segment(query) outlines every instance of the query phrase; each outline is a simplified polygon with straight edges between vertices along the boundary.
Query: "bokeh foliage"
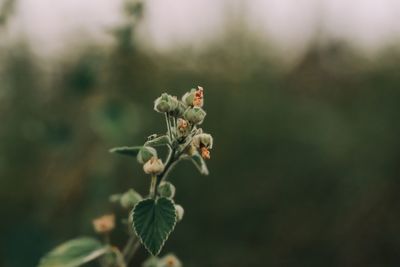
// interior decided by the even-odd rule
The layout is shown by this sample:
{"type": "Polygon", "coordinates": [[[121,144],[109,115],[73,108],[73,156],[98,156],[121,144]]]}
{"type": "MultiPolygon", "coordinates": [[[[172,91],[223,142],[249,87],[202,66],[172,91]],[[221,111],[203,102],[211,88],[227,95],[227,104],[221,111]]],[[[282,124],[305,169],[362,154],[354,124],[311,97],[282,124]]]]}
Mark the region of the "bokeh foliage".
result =
{"type": "MultiPolygon", "coordinates": [[[[265,57],[260,45],[240,39],[211,47],[199,57],[184,50],[166,57],[139,51],[125,34],[118,32],[118,44],[111,51],[96,47],[82,49],[64,62],[57,62],[45,69],[24,44],[0,52],[0,199],[2,206],[0,237],[0,266],[11,267],[34,266],[43,254],[61,241],[83,234],[92,234],[91,219],[113,209],[107,201],[109,194],[125,191],[129,187],[145,192],[149,182],[134,161],[109,155],[108,149],[115,146],[141,143],[153,128],[162,131],[162,119],[151,111],[152,100],[164,91],[179,95],[194,86],[201,85],[205,87],[207,116],[206,128],[214,136],[215,144],[209,164],[210,176],[201,177],[188,162],[172,173],[172,180],[179,190],[176,196],[178,203],[184,203],[186,215],[164,250],[176,253],[186,266],[398,266],[400,207],[398,197],[400,166],[400,132],[399,115],[400,83],[398,54],[391,51],[372,62],[359,57],[344,46],[333,46],[324,50],[313,46],[302,61],[289,69],[284,69],[275,60],[265,57]]],[[[116,232],[113,238],[122,242],[124,233],[116,232]]],[[[136,265],[146,257],[142,249],[136,265]]]]}

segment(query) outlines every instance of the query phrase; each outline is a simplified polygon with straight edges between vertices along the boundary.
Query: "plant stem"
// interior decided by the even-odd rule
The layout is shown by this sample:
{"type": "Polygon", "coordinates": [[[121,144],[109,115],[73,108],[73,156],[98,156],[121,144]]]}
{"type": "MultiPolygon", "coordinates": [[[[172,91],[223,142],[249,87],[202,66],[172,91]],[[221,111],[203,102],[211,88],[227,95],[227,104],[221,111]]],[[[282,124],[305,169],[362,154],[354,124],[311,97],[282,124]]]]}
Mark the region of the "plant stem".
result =
{"type": "Polygon", "coordinates": [[[157,180],[157,176],[156,175],[152,175],[151,178],[150,192],[149,193],[150,198],[155,199],[156,193],[157,180]]]}
{"type": "Polygon", "coordinates": [[[169,155],[163,172],[157,176],[157,180],[156,187],[160,184],[161,181],[165,179],[173,168],[179,161],[178,159],[183,152],[181,152],[176,155],[176,149],[171,149],[170,155],[169,155]]]}
{"type": "Polygon", "coordinates": [[[175,117],[172,117],[172,125],[176,132],[177,126],[177,122],[175,117]]]}
{"type": "Polygon", "coordinates": [[[129,251],[127,255],[126,256],[125,260],[127,264],[127,266],[132,259],[136,252],[140,246],[140,242],[138,238],[133,244],[131,249],[129,251]]]}
{"type": "Polygon", "coordinates": [[[127,266],[129,263],[132,259],[132,258],[138,249],[140,244],[140,240],[139,239],[136,235],[132,235],[128,240],[128,241],[124,248],[123,252],[123,256],[127,266]]]}
{"type": "Polygon", "coordinates": [[[135,242],[137,239],[136,235],[131,235],[133,236],[130,236],[123,250],[124,259],[125,258],[126,258],[132,246],[135,242]]]}
{"type": "Polygon", "coordinates": [[[169,118],[169,114],[167,113],[165,113],[166,124],[167,124],[168,135],[170,138],[171,141],[172,139],[172,134],[170,122],[169,118]]]}

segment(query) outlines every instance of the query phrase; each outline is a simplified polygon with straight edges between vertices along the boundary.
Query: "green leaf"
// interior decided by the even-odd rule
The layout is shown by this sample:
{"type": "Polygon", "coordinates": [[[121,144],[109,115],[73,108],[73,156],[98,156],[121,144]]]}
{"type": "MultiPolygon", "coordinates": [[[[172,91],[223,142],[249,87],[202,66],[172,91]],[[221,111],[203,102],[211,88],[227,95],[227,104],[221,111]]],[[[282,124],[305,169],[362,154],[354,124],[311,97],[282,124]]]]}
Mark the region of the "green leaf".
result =
{"type": "Polygon", "coordinates": [[[156,146],[154,147],[165,145],[170,145],[171,143],[170,138],[166,135],[161,135],[163,136],[156,137],[147,141],[145,144],[145,145],[152,146],[156,146]]]}
{"type": "Polygon", "coordinates": [[[136,205],[133,210],[133,227],[137,235],[147,250],[154,256],[158,255],[169,235],[174,229],[177,219],[176,211],[172,200],[162,197],[156,200],[152,199],[147,199],[143,200],[136,205]]]}
{"type": "Polygon", "coordinates": [[[60,245],[55,248],[42,258],[38,266],[39,267],[75,267],[80,266],[101,256],[109,251],[109,247],[104,245],[96,239],[87,237],[82,237],[84,238],[79,238],[68,241],[60,245]]]}
{"type": "Polygon", "coordinates": [[[142,147],[143,146],[126,147],[127,146],[123,147],[118,147],[110,149],[109,152],[113,153],[122,154],[120,155],[125,155],[133,157],[136,157],[139,151],[142,147]]]}
{"type": "Polygon", "coordinates": [[[205,161],[197,151],[192,157],[190,157],[191,160],[194,164],[198,170],[202,175],[208,175],[209,173],[207,166],[205,161]]]}

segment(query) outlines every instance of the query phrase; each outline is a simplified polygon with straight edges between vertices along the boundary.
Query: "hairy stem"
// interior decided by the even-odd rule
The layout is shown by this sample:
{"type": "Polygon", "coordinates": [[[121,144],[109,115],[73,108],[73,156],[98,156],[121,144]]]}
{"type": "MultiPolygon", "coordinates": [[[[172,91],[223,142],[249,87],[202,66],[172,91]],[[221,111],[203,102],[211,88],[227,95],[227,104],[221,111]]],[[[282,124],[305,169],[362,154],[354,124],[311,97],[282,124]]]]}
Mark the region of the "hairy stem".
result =
{"type": "Polygon", "coordinates": [[[129,264],[129,263],[132,259],[135,254],[140,246],[140,240],[138,239],[136,239],[134,243],[132,245],[131,249],[130,249],[125,257],[125,261],[128,266],[129,264]]]}
{"type": "Polygon", "coordinates": [[[167,124],[168,135],[170,138],[171,141],[173,137],[172,138],[171,124],[170,126],[169,114],[167,113],[165,113],[166,124],[167,124]]]}
{"type": "Polygon", "coordinates": [[[157,176],[153,175],[151,177],[151,183],[149,193],[150,198],[155,199],[156,194],[157,180],[157,176]]]}
{"type": "Polygon", "coordinates": [[[125,259],[129,252],[132,246],[135,242],[138,239],[136,235],[131,235],[133,236],[130,236],[123,250],[123,255],[125,259]]]}

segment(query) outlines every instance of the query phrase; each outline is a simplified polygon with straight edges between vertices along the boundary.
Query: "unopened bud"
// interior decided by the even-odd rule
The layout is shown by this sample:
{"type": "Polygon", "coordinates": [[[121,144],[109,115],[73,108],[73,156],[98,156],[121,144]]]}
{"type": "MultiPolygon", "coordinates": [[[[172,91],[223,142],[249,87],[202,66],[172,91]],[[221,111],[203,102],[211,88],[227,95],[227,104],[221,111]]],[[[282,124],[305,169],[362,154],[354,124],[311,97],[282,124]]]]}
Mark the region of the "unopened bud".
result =
{"type": "Polygon", "coordinates": [[[213,145],[213,139],[211,135],[206,133],[201,133],[196,135],[195,135],[192,140],[192,144],[197,148],[205,147],[211,149],[213,145]]]}
{"type": "Polygon", "coordinates": [[[134,207],[136,203],[137,203],[142,200],[142,196],[138,193],[132,189],[129,189],[128,191],[123,194],[122,195],[120,199],[120,203],[123,208],[129,209],[134,207]]]}
{"type": "Polygon", "coordinates": [[[162,181],[158,187],[158,191],[161,197],[172,198],[175,196],[175,191],[176,191],[175,187],[172,183],[164,181],[162,181]]]}
{"type": "Polygon", "coordinates": [[[151,159],[146,162],[143,166],[143,169],[146,174],[157,175],[163,172],[164,168],[164,165],[161,160],[156,157],[152,157],[151,159]]]}
{"type": "Polygon", "coordinates": [[[176,204],[175,207],[176,212],[177,216],[177,220],[180,221],[183,219],[184,211],[183,207],[180,205],[176,204]]]}
{"type": "Polygon", "coordinates": [[[100,217],[95,219],[92,221],[94,229],[97,233],[105,233],[109,232],[114,229],[115,225],[115,218],[114,214],[110,214],[108,215],[104,215],[100,217]]]}
{"type": "Polygon", "coordinates": [[[154,106],[154,110],[161,113],[170,112],[174,110],[178,107],[178,101],[176,97],[173,97],[165,93],[163,93],[160,97],[155,100],[154,106]]]}
{"type": "Polygon", "coordinates": [[[175,117],[179,117],[183,116],[184,111],[187,109],[187,106],[182,102],[176,99],[176,96],[175,98],[177,102],[176,108],[170,112],[170,116],[171,115],[175,117]]]}
{"type": "Polygon", "coordinates": [[[198,85],[198,89],[195,92],[195,97],[194,97],[192,105],[195,106],[199,107],[203,107],[204,102],[203,98],[204,94],[203,87],[199,86],[198,85]]]}
{"type": "Polygon", "coordinates": [[[177,133],[178,137],[185,137],[189,135],[190,131],[189,123],[185,120],[181,118],[178,118],[177,123],[177,133]]]}
{"type": "Polygon", "coordinates": [[[139,152],[137,155],[137,161],[141,164],[143,164],[148,161],[153,157],[157,157],[157,152],[153,147],[147,146],[143,146],[139,151],[139,152]]]}
{"type": "Polygon", "coordinates": [[[146,260],[146,261],[142,263],[141,267],[160,267],[159,262],[159,258],[157,257],[151,256],[151,257],[146,260]]]}
{"type": "Polygon", "coordinates": [[[177,126],[178,130],[182,132],[186,130],[188,127],[188,122],[185,120],[181,118],[180,117],[177,121],[177,126]]]}
{"type": "Polygon", "coordinates": [[[191,89],[191,91],[184,94],[182,98],[183,103],[187,105],[188,106],[192,106],[196,95],[196,89],[191,89]]]}
{"type": "Polygon", "coordinates": [[[172,254],[167,254],[167,255],[160,259],[158,267],[182,267],[182,264],[176,256],[172,254]]]}
{"type": "Polygon", "coordinates": [[[199,107],[203,107],[204,103],[204,100],[201,98],[195,98],[193,101],[193,106],[199,107]]]}
{"type": "Polygon", "coordinates": [[[184,114],[184,118],[190,122],[194,124],[201,124],[203,121],[206,115],[206,113],[202,108],[198,107],[194,107],[186,110],[184,114]]]}

